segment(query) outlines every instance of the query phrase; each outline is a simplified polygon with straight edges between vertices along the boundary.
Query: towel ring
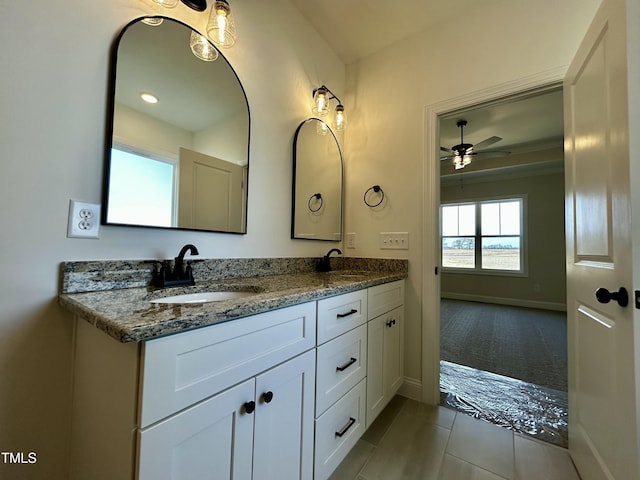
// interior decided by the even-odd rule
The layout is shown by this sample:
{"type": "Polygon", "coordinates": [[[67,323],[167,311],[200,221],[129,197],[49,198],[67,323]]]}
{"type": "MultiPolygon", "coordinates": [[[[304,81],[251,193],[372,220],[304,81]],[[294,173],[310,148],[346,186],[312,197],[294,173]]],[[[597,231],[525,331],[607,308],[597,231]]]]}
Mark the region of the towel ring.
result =
{"type": "Polygon", "coordinates": [[[374,185],[365,191],[363,198],[365,204],[370,207],[373,208],[379,206],[383,201],[385,197],[384,192],[380,186],[378,185],[374,185]],[[376,203],[375,204],[371,203],[367,200],[367,195],[372,191],[379,194],[380,194],[380,200],[376,203]]]}
{"type": "Polygon", "coordinates": [[[319,211],[322,208],[323,204],[323,199],[321,194],[320,193],[316,193],[311,196],[308,201],[308,207],[311,212],[315,213],[319,211]],[[314,198],[319,201],[319,205],[315,210],[311,205],[314,198]]]}

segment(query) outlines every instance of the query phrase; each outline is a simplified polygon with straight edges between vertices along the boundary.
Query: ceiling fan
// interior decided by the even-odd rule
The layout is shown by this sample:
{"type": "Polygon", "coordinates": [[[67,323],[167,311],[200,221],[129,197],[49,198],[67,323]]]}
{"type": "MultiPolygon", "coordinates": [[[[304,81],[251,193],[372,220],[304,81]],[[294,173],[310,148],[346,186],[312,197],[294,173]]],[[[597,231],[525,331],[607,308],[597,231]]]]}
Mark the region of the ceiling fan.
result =
{"type": "Polygon", "coordinates": [[[497,136],[493,136],[475,144],[464,143],[464,128],[467,124],[466,120],[462,119],[457,121],[456,125],[460,128],[460,143],[450,148],[440,147],[441,151],[445,151],[448,155],[441,157],[441,160],[453,159],[453,163],[456,170],[461,169],[470,164],[472,160],[472,156],[484,153],[486,154],[490,153],[496,156],[504,156],[510,153],[505,151],[478,151],[502,140],[502,138],[497,136]]]}

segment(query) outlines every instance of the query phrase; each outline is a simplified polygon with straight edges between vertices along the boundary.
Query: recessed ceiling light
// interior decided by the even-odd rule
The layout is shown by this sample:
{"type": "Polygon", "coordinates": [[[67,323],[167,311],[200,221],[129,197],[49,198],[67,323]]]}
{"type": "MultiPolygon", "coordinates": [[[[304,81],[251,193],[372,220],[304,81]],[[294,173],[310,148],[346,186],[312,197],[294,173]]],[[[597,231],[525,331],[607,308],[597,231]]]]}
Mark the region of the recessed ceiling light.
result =
{"type": "Polygon", "coordinates": [[[143,101],[148,102],[146,103],[154,104],[158,103],[158,98],[154,95],[150,93],[146,92],[142,92],[140,95],[143,101]]]}

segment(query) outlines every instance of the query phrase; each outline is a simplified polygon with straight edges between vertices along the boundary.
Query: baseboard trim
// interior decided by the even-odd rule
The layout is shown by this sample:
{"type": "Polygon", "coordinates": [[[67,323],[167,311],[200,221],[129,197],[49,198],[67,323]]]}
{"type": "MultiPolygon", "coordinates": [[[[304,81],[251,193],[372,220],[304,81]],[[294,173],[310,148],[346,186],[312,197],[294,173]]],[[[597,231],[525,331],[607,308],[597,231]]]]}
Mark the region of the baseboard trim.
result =
{"type": "Polygon", "coordinates": [[[496,304],[540,309],[567,312],[566,304],[551,302],[544,302],[532,300],[508,298],[502,297],[493,297],[469,294],[464,294],[449,292],[441,292],[441,298],[456,300],[470,301],[484,303],[496,304]]]}
{"type": "Polygon", "coordinates": [[[417,401],[422,402],[422,383],[418,380],[412,378],[404,377],[403,382],[399,389],[397,393],[403,396],[417,401]]]}

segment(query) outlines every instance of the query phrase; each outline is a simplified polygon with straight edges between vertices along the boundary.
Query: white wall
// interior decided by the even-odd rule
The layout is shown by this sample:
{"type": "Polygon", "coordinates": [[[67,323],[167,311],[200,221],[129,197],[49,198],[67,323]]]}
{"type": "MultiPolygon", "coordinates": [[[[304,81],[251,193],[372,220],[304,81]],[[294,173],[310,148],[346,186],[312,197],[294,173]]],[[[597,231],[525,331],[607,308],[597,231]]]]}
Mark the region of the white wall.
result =
{"type": "MultiPolygon", "coordinates": [[[[110,48],[118,31],[136,16],[163,10],[148,0],[112,0],[105,2],[70,0],[62,1],[0,2],[0,206],[1,243],[0,312],[0,451],[37,452],[37,464],[12,466],[0,463],[0,478],[56,480],[66,478],[69,426],[72,326],[72,317],[57,306],[58,266],[62,260],[92,259],[172,258],[184,243],[196,243],[203,257],[319,256],[327,251],[326,243],[290,240],[292,145],[296,125],[310,115],[311,90],[323,83],[344,91],[345,67],[286,0],[244,0],[233,3],[239,42],[226,54],[245,87],[251,110],[251,147],[247,236],[112,227],[102,227],[99,240],[67,239],[66,229],[69,198],[100,202],[110,48]]],[[[181,4],[169,13],[203,31],[205,19],[181,4]]]]}
{"type": "Polygon", "coordinates": [[[349,107],[349,130],[346,146],[346,231],[357,233],[357,249],[348,251],[350,255],[409,258],[409,277],[406,291],[405,374],[419,389],[422,375],[421,364],[422,355],[421,339],[423,325],[434,325],[438,319],[421,317],[422,302],[438,301],[433,298],[422,298],[422,276],[423,246],[436,241],[438,231],[423,222],[423,161],[426,148],[438,149],[438,145],[425,145],[425,107],[440,102],[568,65],[598,5],[598,0],[543,0],[535,2],[497,0],[480,3],[477,9],[461,12],[462,26],[452,21],[398,43],[347,68],[348,93],[343,104],[349,107]],[[410,251],[378,250],[378,232],[408,231],[410,235],[410,251]],[[364,190],[377,183],[384,189],[389,204],[382,210],[371,210],[361,202],[364,190]]]}

